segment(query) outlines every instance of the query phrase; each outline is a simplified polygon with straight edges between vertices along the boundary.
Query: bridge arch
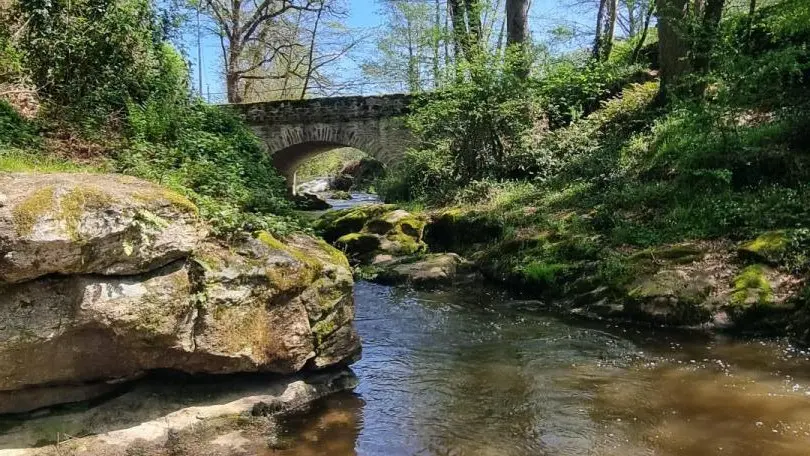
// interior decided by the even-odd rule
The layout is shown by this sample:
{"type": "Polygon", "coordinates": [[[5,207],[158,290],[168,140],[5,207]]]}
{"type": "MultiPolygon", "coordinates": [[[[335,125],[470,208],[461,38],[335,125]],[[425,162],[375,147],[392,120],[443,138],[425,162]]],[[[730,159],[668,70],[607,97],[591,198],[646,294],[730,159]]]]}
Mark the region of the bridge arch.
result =
{"type": "Polygon", "coordinates": [[[366,97],[344,97],[278,101],[233,105],[243,116],[252,129],[263,141],[276,167],[286,178],[291,187],[295,171],[301,163],[319,154],[341,147],[350,147],[360,150],[389,167],[403,156],[407,148],[414,143],[414,138],[405,125],[404,117],[413,98],[407,95],[387,95],[366,97]]]}

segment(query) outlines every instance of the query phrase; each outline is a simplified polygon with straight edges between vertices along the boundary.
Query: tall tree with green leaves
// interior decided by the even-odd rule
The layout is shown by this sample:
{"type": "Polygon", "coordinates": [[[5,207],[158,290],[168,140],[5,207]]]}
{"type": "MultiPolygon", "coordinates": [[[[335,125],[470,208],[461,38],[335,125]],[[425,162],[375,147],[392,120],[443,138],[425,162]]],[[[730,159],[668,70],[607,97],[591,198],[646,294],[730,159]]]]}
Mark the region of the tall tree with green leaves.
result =
{"type": "Polygon", "coordinates": [[[407,2],[396,0],[383,0],[380,5],[386,23],[375,39],[376,55],[362,64],[363,73],[388,90],[405,90],[412,93],[420,92],[439,85],[445,63],[441,56],[444,39],[441,10],[436,10],[436,5],[424,2],[407,2]]]}

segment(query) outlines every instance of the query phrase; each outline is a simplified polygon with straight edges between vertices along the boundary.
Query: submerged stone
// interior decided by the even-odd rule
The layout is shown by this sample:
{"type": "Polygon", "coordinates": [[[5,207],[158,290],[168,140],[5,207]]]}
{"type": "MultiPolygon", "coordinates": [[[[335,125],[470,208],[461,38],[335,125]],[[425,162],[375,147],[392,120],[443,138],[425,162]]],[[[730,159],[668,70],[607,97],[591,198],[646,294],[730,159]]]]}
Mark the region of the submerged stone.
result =
{"type": "Polygon", "coordinates": [[[369,271],[371,280],[377,282],[387,284],[408,284],[420,287],[427,287],[439,285],[445,285],[467,281],[477,278],[476,270],[473,264],[454,253],[440,253],[393,259],[393,258],[376,261],[369,271]]]}

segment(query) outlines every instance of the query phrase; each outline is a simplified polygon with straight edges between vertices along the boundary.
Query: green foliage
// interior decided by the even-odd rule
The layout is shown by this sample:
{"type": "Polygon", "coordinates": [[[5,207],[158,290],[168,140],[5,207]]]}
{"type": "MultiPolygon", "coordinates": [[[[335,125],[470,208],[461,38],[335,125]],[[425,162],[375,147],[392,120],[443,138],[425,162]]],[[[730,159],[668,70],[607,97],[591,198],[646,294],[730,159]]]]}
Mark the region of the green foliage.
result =
{"type": "Polygon", "coordinates": [[[23,118],[4,100],[0,100],[0,147],[5,146],[25,147],[38,145],[39,140],[37,126],[23,118]]]}
{"type": "Polygon", "coordinates": [[[407,151],[404,159],[381,179],[375,183],[375,188],[383,200],[387,202],[397,202],[427,200],[438,200],[454,191],[457,187],[451,155],[446,149],[436,148],[438,149],[412,149],[407,151]]]}
{"type": "Polygon", "coordinates": [[[352,161],[361,159],[367,155],[363,151],[351,148],[340,148],[316,156],[308,160],[300,165],[297,170],[297,178],[298,182],[305,182],[312,179],[322,177],[336,176],[345,164],[352,161]]]}
{"type": "Polygon", "coordinates": [[[441,156],[449,157],[452,163],[453,177],[463,184],[475,179],[503,176],[504,170],[503,165],[511,154],[518,154],[527,147],[526,141],[538,116],[536,94],[527,87],[525,81],[514,75],[519,63],[508,57],[503,63],[486,60],[472,65],[469,69],[471,76],[468,80],[460,81],[441,91],[425,96],[409,118],[409,125],[424,144],[441,156]]]}
{"type": "Polygon", "coordinates": [[[18,14],[27,24],[20,40],[24,61],[34,83],[52,111],[88,126],[99,126],[123,116],[128,103],[140,103],[162,92],[174,93],[185,84],[186,73],[178,71],[179,56],[163,42],[160,24],[149,0],[31,0],[18,3],[18,14]]]}
{"type": "Polygon", "coordinates": [[[95,168],[78,164],[65,159],[43,155],[39,153],[13,148],[7,148],[0,144],[0,172],[38,172],[42,173],[59,172],[96,172],[101,171],[95,168]]]}
{"type": "Polygon", "coordinates": [[[592,112],[598,108],[601,101],[618,91],[638,74],[642,67],[621,62],[594,62],[589,60],[584,62],[573,60],[562,60],[551,67],[547,73],[541,79],[536,82],[539,94],[546,100],[545,107],[549,125],[552,129],[564,126],[579,118],[592,112]]]}
{"type": "MultiPolygon", "coordinates": [[[[13,81],[21,77],[23,73],[22,56],[21,52],[14,44],[9,35],[10,29],[7,27],[0,27],[0,83],[4,82],[13,81]]],[[[12,22],[8,18],[4,18],[0,17],[0,24],[12,22]]]]}
{"type": "Polygon", "coordinates": [[[291,214],[290,204],[286,198],[286,183],[274,168],[269,157],[261,147],[255,135],[234,115],[221,108],[197,103],[181,103],[170,106],[168,112],[149,102],[143,106],[130,106],[130,145],[116,157],[120,171],[159,182],[183,193],[198,205],[203,216],[212,221],[218,234],[226,234],[235,231],[267,230],[272,232],[287,231],[296,225],[289,218],[279,217],[291,214]]]}

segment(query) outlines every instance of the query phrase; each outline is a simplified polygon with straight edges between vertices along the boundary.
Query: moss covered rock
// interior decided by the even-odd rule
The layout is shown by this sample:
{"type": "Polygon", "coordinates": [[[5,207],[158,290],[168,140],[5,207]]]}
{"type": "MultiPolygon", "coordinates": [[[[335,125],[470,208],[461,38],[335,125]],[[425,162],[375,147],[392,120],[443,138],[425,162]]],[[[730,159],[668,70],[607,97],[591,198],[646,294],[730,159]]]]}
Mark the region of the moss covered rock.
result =
{"type": "Polygon", "coordinates": [[[437,254],[419,255],[396,259],[390,258],[379,261],[365,271],[366,275],[370,280],[386,284],[408,284],[417,287],[431,287],[469,281],[478,279],[476,269],[473,264],[454,253],[441,253],[437,254]]]}
{"type": "Polygon", "coordinates": [[[193,204],[182,196],[144,181],[124,176],[83,174],[38,174],[19,173],[0,175],[0,192],[6,196],[6,201],[0,209],[0,282],[19,282],[51,274],[83,274],[128,275],[146,272],[188,256],[196,244],[206,236],[206,229],[199,221],[193,204]]]}
{"type": "Polygon", "coordinates": [[[339,238],[347,234],[359,232],[364,228],[367,222],[373,218],[391,211],[395,210],[395,206],[391,205],[369,205],[336,211],[331,211],[326,213],[316,221],[314,227],[327,242],[333,243],[339,238]]]}
{"type": "Polygon", "coordinates": [[[759,236],[755,239],[744,243],[738,248],[741,255],[747,258],[773,265],[779,264],[788,246],[789,234],[789,230],[777,230],[764,233],[759,236]]]}
{"type": "Polygon", "coordinates": [[[353,326],[354,311],[352,271],[344,254],[323,241],[303,234],[280,239],[266,232],[230,243],[203,237],[205,229],[182,198],[139,180],[115,176],[3,175],[0,180],[8,204],[0,208],[0,368],[0,413],[21,412],[63,401],[78,400],[111,390],[103,385],[125,381],[155,369],[172,369],[192,373],[270,372],[286,374],[351,362],[359,352],[359,340],[353,326]]]}
{"type": "Polygon", "coordinates": [[[360,232],[347,234],[339,238],[335,243],[337,247],[353,256],[355,258],[368,255],[376,251],[381,246],[381,236],[373,233],[361,233],[360,232]]]}
{"type": "Polygon", "coordinates": [[[390,205],[373,205],[336,212],[338,214],[327,214],[316,223],[316,227],[323,234],[325,238],[347,253],[351,258],[360,263],[368,263],[377,255],[383,253],[395,256],[412,255],[426,250],[427,246],[423,240],[425,227],[427,222],[425,218],[394,207],[390,205]],[[334,239],[337,234],[341,235],[334,239]]]}
{"type": "Polygon", "coordinates": [[[449,208],[432,214],[425,230],[425,240],[433,250],[456,251],[462,251],[468,249],[475,244],[491,242],[501,238],[504,233],[504,223],[486,214],[460,208],[449,208]]]}
{"type": "Polygon", "coordinates": [[[712,314],[709,306],[705,305],[716,285],[710,276],[700,271],[688,271],[673,269],[663,269],[650,276],[643,277],[634,282],[628,291],[626,297],[625,313],[636,318],[653,322],[677,325],[692,325],[709,322],[712,314]]]}

